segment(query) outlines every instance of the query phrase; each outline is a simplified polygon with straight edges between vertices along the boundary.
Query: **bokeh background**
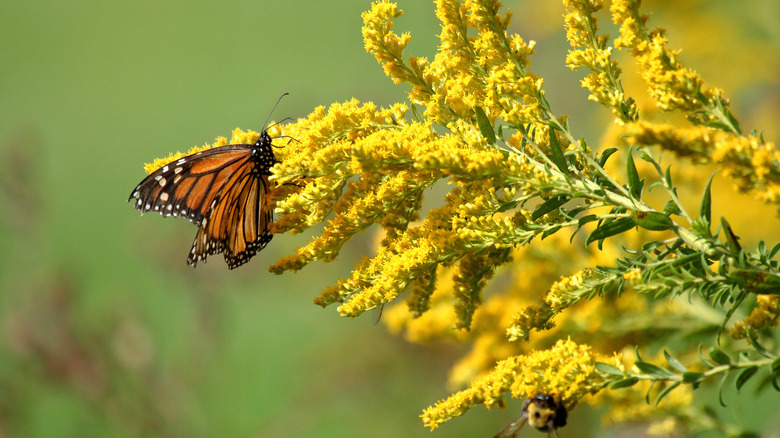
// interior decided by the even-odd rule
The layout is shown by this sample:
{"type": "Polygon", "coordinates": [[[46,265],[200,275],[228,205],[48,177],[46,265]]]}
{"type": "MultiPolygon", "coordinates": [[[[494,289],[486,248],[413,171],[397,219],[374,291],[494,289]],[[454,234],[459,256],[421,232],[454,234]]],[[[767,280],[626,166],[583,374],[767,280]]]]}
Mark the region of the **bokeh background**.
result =
{"type": "MultiPolygon", "coordinates": [[[[316,107],[355,98],[383,105],[405,100],[405,87],[393,85],[362,45],[360,13],[370,7],[367,0],[281,2],[277,1],[7,1],[0,3],[0,361],[0,437],[269,436],[442,436],[455,437],[490,436],[520,413],[478,409],[430,434],[417,418],[424,407],[449,394],[445,384],[448,367],[463,349],[453,345],[417,346],[387,333],[375,315],[350,321],[310,303],[320,290],[347,274],[357,258],[371,251],[372,235],[355,241],[331,265],[315,264],[298,273],[274,277],[265,268],[304,242],[307,236],[277,236],[263,252],[242,268],[230,272],[218,255],[194,270],[184,264],[196,229],[190,223],[149,214],[141,218],[125,200],[143,176],[142,163],[230,134],[235,127],[259,130],[277,97],[289,91],[272,117],[304,117],[316,107]]],[[[645,2],[655,25],[669,28],[672,47],[683,47],[683,61],[702,73],[708,84],[724,87],[744,128],[764,130],[769,140],[777,140],[780,66],[780,6],[772,0],[744,2],[686,0],[681,2],[645,2]]],[[[532,69],[545,78],[546,93],[557,112],[570,114],[574,129],[595,144],[611,122],[607,112],[589,101],[577,82],[585,74],[564,68],[566,48],[559,3],[506,1],[515,16],[512,30],[538,42],[532,69]]],[[[397,23],[399,30],[413,32],[408,54],[433,57],[439,30],[432,1],[400,1],[406,13],[397,23]]],[[[728,217],[735,229],[756,237],[777,227],[773,209],[753,206],[744,217],[728,217]]],[[[598,429],[597,416],[578,409],[570,437],[598,429]]],[[[625,84],[642,93],[640,80],[626,76],[625,84]]],[[[722,211],[741,198],[723,194],[722,211]]],[[[722,178],[717,183],[726,194],[731,187],[722,178]]]]}

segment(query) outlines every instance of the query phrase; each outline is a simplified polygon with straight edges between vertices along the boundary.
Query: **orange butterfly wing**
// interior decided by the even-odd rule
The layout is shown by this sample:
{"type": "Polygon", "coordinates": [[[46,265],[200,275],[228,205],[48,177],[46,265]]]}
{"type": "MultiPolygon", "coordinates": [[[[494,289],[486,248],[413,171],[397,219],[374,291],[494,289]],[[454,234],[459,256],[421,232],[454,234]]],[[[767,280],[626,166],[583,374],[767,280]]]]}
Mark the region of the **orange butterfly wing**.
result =
{"type": "Polygon", "coordinates": [[[193,267],[200,261],[205,261],[207,256],[222,252],[230,269],[244,264],[273,238],[268,227],[272,221],[272,214],[267,201],[269,168],[277,161],[271,149],[271,138],[264,132],[254,145],[228,145],[207,150],[188,156],[164,166],[151,174],[136,187],[129,199],[140,212],[155,211],[161,213],[164,217],[181,215],[200,226],[187,261],[193,267]]]}

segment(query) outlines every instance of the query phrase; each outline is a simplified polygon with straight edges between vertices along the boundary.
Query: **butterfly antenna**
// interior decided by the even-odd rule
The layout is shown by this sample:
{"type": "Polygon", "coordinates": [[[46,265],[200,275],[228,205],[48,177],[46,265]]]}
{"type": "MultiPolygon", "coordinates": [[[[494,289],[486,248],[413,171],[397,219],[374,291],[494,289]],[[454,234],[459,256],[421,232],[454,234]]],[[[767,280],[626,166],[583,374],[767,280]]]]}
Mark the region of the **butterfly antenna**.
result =
{"type": "Polygon", "coordinates": [[[266,131],[266,127],[269,120],[275,109],[276,108],[283,97],[289,94],[290,93],[284,92],[278,99],[268,116],[265,122],[264,123],[262,131],[266,131]]]}
{"type": "Polygon", "coordinates": [[[291,117],[287,117],[271,125],[266,128],[263,129],[265,130],[269,130],[275,126],[280,124],[286,121],[290,121],[295,119],[291,117]]]}

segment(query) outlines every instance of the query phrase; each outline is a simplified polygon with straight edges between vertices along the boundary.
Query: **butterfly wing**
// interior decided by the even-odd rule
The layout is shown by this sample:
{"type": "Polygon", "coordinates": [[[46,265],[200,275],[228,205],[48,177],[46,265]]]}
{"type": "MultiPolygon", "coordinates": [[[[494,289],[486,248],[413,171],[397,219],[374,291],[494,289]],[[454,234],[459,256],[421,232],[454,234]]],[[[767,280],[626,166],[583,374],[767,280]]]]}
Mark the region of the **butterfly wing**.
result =
{"type": "Polygon", "coordinates": [[[271,210],[267,204],[268,178],[258,164],[252,163],[230,177],[217,195],[207,218],[203,221],[192,247],[187,263],[195,267],[198,261],[204,261],[208,255],[223,252],[229,268],[233,269],[245,263],[259,251],[265,247],[272,237],[269,228],[272,218],[271,210]]]}
{"type": "Polygon", "coordinates": [[[207,217],[214,201],[229,178],[251,162],[251,145],[228,145],[200,152],[183,158],[162,167],[145,178],[134,190],[129,199],[136,209],[144,213],[150,211],[160,212],[164,217],[181,215],[200,227],[203,219],[207,217]]]}

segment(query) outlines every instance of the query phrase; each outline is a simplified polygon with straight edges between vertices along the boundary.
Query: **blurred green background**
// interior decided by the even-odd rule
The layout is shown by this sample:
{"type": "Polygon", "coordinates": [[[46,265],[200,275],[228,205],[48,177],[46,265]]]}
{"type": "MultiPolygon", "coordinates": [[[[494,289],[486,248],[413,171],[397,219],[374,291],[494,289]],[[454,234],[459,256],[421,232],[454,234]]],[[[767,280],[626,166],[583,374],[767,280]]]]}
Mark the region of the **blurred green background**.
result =
{"type": "MultiPolygon", "coordinates": [[[[230,272],[219,255],[194,270],[184,264],[196,229],[190,223],[149,214],[142,218],[125,201],[143,176],[142,163],[228,135],[235,127],[258,130],[279,95],[289,91],[273,118],[304,117],[316,106],[355,98],[383,105],[404,100],[406,88],[394,86],[362,46],[360,13],[369,8],[369,1],[171,1],[163,2],[45,1],[0,2],[0,340],[0,437],[263,436],[489,436],[517,416],[519,412],[477,409],[431,435],[418,418],[422,408],[449,394],[445,385],[447,369],[463,350],[452,346],[417,347],[389,334],[370,317],[350,321],[310,303],[320,290],[346,275],[357,257],[370,252],[371,236],[353,241],[336,264],[315,264],[296,274],[270,275],[266,267],[304,242],[307,236],[279,236],[246,266],[230,272]]],[[[768,129],[768,138],[776,138],[777,126],[767,114],[777,114],[778,40],[776,5],[771,0],[740,7],[721,2],[687,2],[654,15],[655,23],[671,29],[673,47],[685,47],[686,59],[710,81],[726,89],[744,126],[768,129]],[[753,49],[730,53],[722,48],[749,44],[753,49]],[[692,16],[702,28],[690,26],[692,16]],[[749,57],[764,52],[763,60],[749,57]]],[[[571,114],[574,129],[597,140],[610,116],[586,99],[577,81],[583,76],[562,66],[566,50],[558,2],[506,2],[516,16],[512,30],[538,42],[534,70],[544,77],[548,95],[557,112],[571,114]]],[[[432,57],[440,28],[431,1],[400,2],[406,13],[398,22],[399,31],[411,30],[414,39],[407,54],[432,57]]],[[[597,424],[583,409],[574,422],[597,424]]]]}

